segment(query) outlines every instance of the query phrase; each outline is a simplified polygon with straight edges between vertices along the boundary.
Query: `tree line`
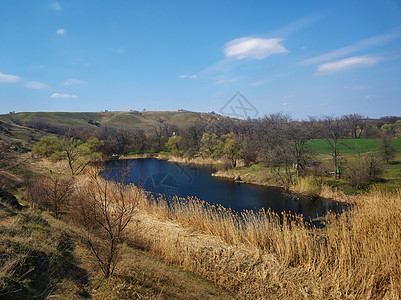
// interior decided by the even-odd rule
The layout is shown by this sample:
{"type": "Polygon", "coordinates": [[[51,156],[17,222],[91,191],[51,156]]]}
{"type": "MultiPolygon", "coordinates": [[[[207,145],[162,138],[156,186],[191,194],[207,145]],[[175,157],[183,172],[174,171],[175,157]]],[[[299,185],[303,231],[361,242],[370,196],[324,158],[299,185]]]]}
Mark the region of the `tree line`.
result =
{"type": "MultiPolygon", "coordinates": [[[[67,158],[72,175],[80,173],[89,161],[100,160],[101,152],[106,156],[113,154],[128,154],[154,152],[169,152],[175,156],[226,159],[225,168],[236,167],[239,160],[247,166],[260,161],[280,178],[281,183],[285,186],[292,184],[295,176],[314,175],[323,175],[317,164],[311,166],[314,156],[311,140],[324,140],[332,158],[332,167],[325,173],[337,178],[345,175],[341,159],[347,139],[380,138],[381,141],[378,146],[382,159],[387,163],[394,157],[396,150],[391,142],[391,138],[401,136],[401,117],[386,117],[376,120],[367,119],[358,114],[353,114],[336,117],[331,116],[311,117],[305,121],[293,121],[289,115],[279,113],[270,115],[257,119],[241,120],[222,117],[214,120],[204,118],[179,127],[161,118],[149,129],[122,127],[117,128],[99,125],[95,128],[73,129],[63,129],[62,134],[67,137],[57,143],[57,137],[45,137],[34,147],[33,152],[55,159],[67,158]]],[[[350,182],[374,181],[380,172],[380,161],[377,155],[357,156],[359,166],[353,165],[352,169],[361,169],[359,173],[360,179],[350,178],[350,182]]],[[[349,171],[348,177],[356,177],[355,172],[349,171]]]]}

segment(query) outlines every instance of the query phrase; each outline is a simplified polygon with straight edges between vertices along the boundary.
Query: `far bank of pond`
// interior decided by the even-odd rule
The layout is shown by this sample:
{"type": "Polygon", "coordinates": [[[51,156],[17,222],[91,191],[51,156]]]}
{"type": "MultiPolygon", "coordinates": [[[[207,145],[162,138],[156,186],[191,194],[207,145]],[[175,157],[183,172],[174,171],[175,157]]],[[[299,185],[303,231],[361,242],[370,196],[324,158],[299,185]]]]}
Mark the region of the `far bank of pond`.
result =
{"type": "Polygon", "coordinates": [[[236,182],[230,179],[216,177],[212,176],[212,167],[198,167],[180,164],[154,158],[139,158],[130,160],[116,160],[108,162],[103,176],[107,175],[108,179],[117,180],[122,168],[127,165],[131,168],[126,182],[136,184],[156,195],[160,194],[164,195],[167,199],[176,196],[185,198],[190,197],[195,197],[213,204],[219,204],[237,211],[248,210],[270,209],[278,213],[285,211],[304,215],[308,219],[312,219],[323,215],[329,211],[340,212],[345,208],[344,204],[315,197],[299,197],[287,192],[280,188],[276,187],[272,187],[236,182]]]}

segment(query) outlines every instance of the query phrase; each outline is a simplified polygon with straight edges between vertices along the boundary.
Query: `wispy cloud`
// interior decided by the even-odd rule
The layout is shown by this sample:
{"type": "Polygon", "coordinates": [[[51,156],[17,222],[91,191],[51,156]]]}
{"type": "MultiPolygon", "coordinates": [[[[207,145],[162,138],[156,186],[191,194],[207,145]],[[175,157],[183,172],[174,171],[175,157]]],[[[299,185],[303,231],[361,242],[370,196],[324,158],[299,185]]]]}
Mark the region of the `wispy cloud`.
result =
{"type": "Polygon", "coordinates": [[[26,88],[35,89],[41,89],[39,90],[47,89],[50,87],[45,84],[40,82],[34,81],[27,81],[29,82],[25,83],[24,87],[26,88]]]}
{"type": "Polygon", "coordinates": [[[183,79],[185,78],[196,79],[198,76],[195,74],[192,75],[188,74],[182,74],[184,75],[179,75],[179,78],[183,79]]]}
{"type": "Polygon", "coordinates": [[[331,73],[344,71],[352,69],[363,68],[370,67],[377,64],[382,58],[375,56],[364,55],[366,56],[356,56],[336,61],[326,63],[322,64],[317,67],[317,73],[331,73]]]}
{"type": "Polygon", "coordinates": [[[52,4],[51,7],[56,10],[61,10],[62,9],[60,4],[57,2],[56,2],[52,4]]]}
{"type": "Polygon", "coordinates": [[[401,37],[401,27],[397,27],[388,33],[381,35],[374,36],[370,38],[359,41],[351,45],[334,50],[324,54],[320,55],[314,57],[303,61],[299,63],[303,65],[316,64],[320,63],[344,56],[376,46],[380,46],[400,37],[401,37]]]}
{"type": "Polygon", "coordinates": [[[0,72],[0,83],[13,83],[18,82],[21,78],[18,76],[10,74],[7,74],[0,72]]]}
{"type": "Polygon", "coordinates": [[[259,81],[253,82],[248,85],[253,86],[255,87],[260,86],[265,84],[270,80],[261,80],[259,81]]]}
{"type": "Polygon", "coordinates": [[[66,29],[60,28],[61,29],[57,29],[56,34],[59,35],[64,35],[66,31],[66,29]]]}
{"type": "Polygon", "coordinates": [[[60,98],[65,99],[72,98],[74,99],[79,97],[76,95],[66,94],[68,93],[62,94],[58,93],[54,93],[49,97],[54,98],[60,98]]]}
{"type": "Polygon", "coordinates": [[[236,82],[240,80],[239,76],[238,78],[226,79],[222,79],[214,82],[214,84],[218,85],[227,83],[231,83],[236,82]]]}
{"type": "Polygon", "coordinates": [[[317,22],[323,19],[325,16],[321,14],[315,14],[313,15],[309,15],[293,21],[289,23],[282,27],[272,31],[269,34],[269,36],[278,36],[285,37],[295,33],[303,29],[308,27],[317,22]]]}
{"type": "Polygon", "coordinates": [[[235,39],[227,43],[225,46],[224,52],[227,57],[235,57],[238,59],[250,58],[253,59],[263,59],[274,54],[277,54],[287,52],[286,48],[280,44],[284,40],[279,38],[268,38],[246,37],[240,37],[242,38],[235,39]]]}
{"type": "Polygon", "coordinates": [[[66,80],[65,80],[63,84],[67,86],[70,85],[82,85],[86,83],[85,81],[73,78],[71,78],[66,80]]]}
{"type": "Polygon", "coordinates": [[[350,86],[344,86],[344,89],[351,90],[363,90],[371,88],[371,86],[367,85],[354,85],[350,86]]]}

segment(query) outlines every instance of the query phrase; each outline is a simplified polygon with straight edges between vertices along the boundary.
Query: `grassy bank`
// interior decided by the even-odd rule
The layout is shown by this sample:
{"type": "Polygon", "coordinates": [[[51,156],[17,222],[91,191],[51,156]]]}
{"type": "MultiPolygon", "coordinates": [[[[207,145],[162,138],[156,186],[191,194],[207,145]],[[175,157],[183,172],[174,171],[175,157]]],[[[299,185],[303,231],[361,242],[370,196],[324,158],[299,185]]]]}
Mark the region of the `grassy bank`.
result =
{"type": "Polygon", "coordinates": [[[84,243],[81,229],[62,220],[56,220],[46,211],[24,208],[20,210],[9,206],[0,201],[0,299],[46,299],[50,297],[58,299],[79,299],[83,298],[104,299],[231,299],[231,295],[195,274],[191,272],[164,263],[140,249],[134,244],[124,244],[121,253],[121,261],[114,275],[108,278],[104,278],[95,259],[84,243]]]}

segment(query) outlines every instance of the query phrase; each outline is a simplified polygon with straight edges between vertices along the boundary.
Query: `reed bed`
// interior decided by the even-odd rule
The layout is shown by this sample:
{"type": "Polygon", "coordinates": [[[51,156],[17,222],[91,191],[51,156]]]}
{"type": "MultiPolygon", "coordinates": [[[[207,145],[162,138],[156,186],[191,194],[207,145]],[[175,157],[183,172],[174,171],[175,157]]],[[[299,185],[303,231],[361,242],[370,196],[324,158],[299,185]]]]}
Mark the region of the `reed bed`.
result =
{"type": "Polygon", "coordinates": [[[140,207],[142,212],[138,218],[133,239],[139,244],[167,262],[180,265],[205,277],[240,297],[256,299],[281,298],[298,299],[365,299],[369,298],[386,299],[400,299],[401,293],[401,191],[390,194],[375,189],[367,195],[357,197],[351,209],[340,215],[330,213],[324,218],[326,226],[322,229],[315,228],[306,223],[302,217],[283,213],[279,215],[269,210],[235,212],[218,205],[212,205],[194,198],[183,199],[175,198],[168,202],[160,197],[156,199],[144,194],[140,207]]]}

